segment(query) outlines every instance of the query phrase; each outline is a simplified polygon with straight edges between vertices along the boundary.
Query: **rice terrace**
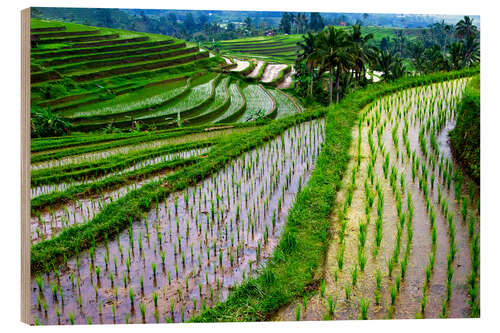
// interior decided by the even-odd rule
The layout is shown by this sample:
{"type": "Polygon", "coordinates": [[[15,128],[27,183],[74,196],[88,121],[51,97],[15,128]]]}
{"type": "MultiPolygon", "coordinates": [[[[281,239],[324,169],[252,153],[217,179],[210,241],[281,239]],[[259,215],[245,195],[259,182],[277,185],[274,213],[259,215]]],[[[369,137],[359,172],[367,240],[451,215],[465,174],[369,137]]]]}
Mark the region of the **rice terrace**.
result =
{"type": "Polygon", "coordinates": [[[480,199],[479,130],[480,112],[479,17],[418,15],[368,14],[57,8],[30,8],[31,145],[30,208],[30,324],[37,325],[382,319],[473,318],[480,317],[480,199]]]}

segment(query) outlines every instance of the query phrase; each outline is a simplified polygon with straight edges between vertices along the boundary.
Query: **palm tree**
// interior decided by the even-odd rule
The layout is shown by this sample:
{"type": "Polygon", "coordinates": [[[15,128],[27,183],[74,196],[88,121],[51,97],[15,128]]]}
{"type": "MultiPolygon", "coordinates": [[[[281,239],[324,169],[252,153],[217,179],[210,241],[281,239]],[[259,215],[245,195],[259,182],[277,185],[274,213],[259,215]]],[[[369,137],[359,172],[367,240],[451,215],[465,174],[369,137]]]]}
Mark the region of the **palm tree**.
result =
{"type": "Polygon", "coordinates": [[[471,66],[478,62],[479,62],[480,56],[480,50],[479,41],[472,35],[468,37],[463,41],[463,65],[467,67],[471,66]]]}
{"type": "Polygon", "coordinates": [[[466,39],[470,37],[475,38],[478,32],[478,30],[477,26],[473,25],[472,21],[474,20],[469,17],[470,16],[464,16],[464,18],[459,21],[456,25],[456,33],[458,37],[462,39],[466,39]]]}
{"type": "Polygon", "coordinates": [[[409,43],[408,47],[408,51],[410,56],[413,60],[415,67],[418,71],[422,71],[423,69],[423,60],[424,60],[422,56],[425,50],[424,44],[423,44],[422,40],[418,39],[414,41],[409,43]]]}
{"type": "Polygon", "coordinates": [[[394,80],[400,78],[404,76],[408,73],[408,71],[405,64],[401,58],[397,57],[396,58],[391,69],[391,78],[394,80]]]}
{"type": "Polygon", "coordinates": [[[381,77],[385,80],[393,80],[401,77],[406,75],[407,71],[406,67],[402,59],[397,56],[393,55],[387,51],[381,51],[379,55],[377,65],[377,69],[383,73],[381,77]]]}
{"type": "Polygon", "coordinates": [[[387,51],[381,51],[379,54],[377,65],[377,70],[378,70],[383,73],[381,77],[385,80],[389,80],[390,78],[390,74],[394,61],[393,57],[391,53],[387,51]]]}
{"type": "Polygon", "coordinates": [[[406,36],[403,30],[401,29],[402,30],[397,30],[394,32],[395,36],[395,43],[397,50],[402,57],[403,53],[403,49],[406,42],[406,36]]]}
{"type": "Polygon", "coordinates": [[[316,67],[320,61],[320,56],[318,50],[316,46],[316,36],[310,32],[308,34],[303,36],[304,41],[296,44],[301,52],[297,55],[298,62],[305,61],[307,67],[310,73],[310,94],[312,97],[313,91],[314,71],[316,67]]]}
{"type": "Polygon", "coordinates": [[[335,28],[334,26],[329,26],[318,35],[318,55],[321,60],[321,67],[325,70],[329,70],[329,103],[333,103],[333,72],[336,68],[335,88],[336,90],[336,101],[339,102],[340,96],[340,77],[342,73],[353,67],[354,61],[351,51],[351,44],[347,37],[347,35],[343,30],[335,28]]]}
{"type": "Polygon", "coordinates": [[[440,45],[436,44],[431,47],[426,49],[423,56],[427,63],[426,68],[427,72],[447,70],[451,67],[448,59],[442,51],[440,45]]]}
{"type": "Polygon", "coordinates": [[[447,24],[444,27],[444,32],[446,36],[445,39],[447,45],[449,44],[452,39],[454,32],[455,28],[453,25],[447,24]]]}
{"type": "Polygon", "coordinates": [[[307,22],[308,20],[306,14],[302,13],[298,13],[294,18],[295,23],[296,21],[297,27],[297,33],[305,33],[305,29],[307,26],[307,22]]]}
{"type": "Polygon", "coordinates": [[[365,76],[366,65],[370,63],[374,63],[376,59],[376,52],[373,46],[368,45],[368,41],[373,38],[373,34],[369,34],[362,36],[360,23],[356,23],[358,24],[353,25],[351,34],[347,37],[352,44],[352,49],[355,59],[355,83],[359,80],[365,76]]]}
{"type": "Polygon", "coordinates": [[[449,50],[449,60],[451,67],[455,70],[459,69],[462,67],[463,59],[463,46],[464,46],[463,42],[454,42],[448,46],[449,50]]]}

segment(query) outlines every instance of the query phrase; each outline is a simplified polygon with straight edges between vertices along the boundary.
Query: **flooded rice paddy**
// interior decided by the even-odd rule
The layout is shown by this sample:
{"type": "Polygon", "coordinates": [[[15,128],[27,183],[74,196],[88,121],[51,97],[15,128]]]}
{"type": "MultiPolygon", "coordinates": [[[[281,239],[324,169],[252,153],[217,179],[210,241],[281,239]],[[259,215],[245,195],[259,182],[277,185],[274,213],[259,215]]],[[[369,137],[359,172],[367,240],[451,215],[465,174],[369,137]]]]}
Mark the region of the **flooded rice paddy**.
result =
{"type": "Polygon", "coordinates": [[[226,298],[235,285],[253,275],[272,253],[297,193],[308,180],[324,137],[324,120],[314,120],[288,129],[283,134],[259,147],[242,155],[217,173],[198,184],[157,203],[141,221],[130,221],[130,226],[115,238],[93,247],[70,260],[57,270],[32,278],[31,311],[33,322],[42,324],[99,323],[181,322],[189,319],[193,314],[226,298]]]}
{"type": "Polygon", "coordinates": [[[454,127],[457,105],[468,79],[460,79],[407,90],[380,99],[364,110],[359,124],[353,131],[352,159],[345,174],[342,190],[338,193],[335,213],[331,216],[333,237],[327,254],[324,276],[317,294],[296,301],[284,307],[275,315],[274,320],[373,319],[400,318],[458,318],[479,316],[478,290],[479,284],[479,188],[464,175],[452,159],[446,134],[454,127]]]}

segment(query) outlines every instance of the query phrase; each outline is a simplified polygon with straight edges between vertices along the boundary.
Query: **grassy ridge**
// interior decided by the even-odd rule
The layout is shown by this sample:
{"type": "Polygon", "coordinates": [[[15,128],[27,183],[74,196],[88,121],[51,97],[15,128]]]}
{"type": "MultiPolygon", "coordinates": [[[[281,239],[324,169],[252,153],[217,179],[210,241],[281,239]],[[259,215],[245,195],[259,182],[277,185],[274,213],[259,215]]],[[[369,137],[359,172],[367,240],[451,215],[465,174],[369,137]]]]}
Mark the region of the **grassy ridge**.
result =
{"type": "Polygon", "coordinates": [[[466,171],[478,185],[480,182],[480,75],[473,78],[469,83],[466,88],[458,109],[458,114],[455,128],[449,133],[450,137],[451,148],[454,155],[460,162],[466,171]]]}
{"type": "Polygon", "coordinates": [[[357,120],[360,110],[370,103],[382,96],[413,87],[471,75],[478,72],[479,68],[454,72],[438,73],[420,77],[406,78],[393,83],[374,84],[350,94],[328,111],[326,123],[326,138],[321,152],[317,159],[315,168],[307,184],[297,196],[295,203],[291,210],[279,243],[270,259],[257,277],[248,279],[234,289],[226,301],[204,311],[199,315],[190,319],[194,322],[247,321],[256,321],[267,320],[271,314],[318,284],[320,277],[316,274],[322,265],[329,241],[330,217],[337,192],[340,188],[344,172],[350,158],[348,151],[352,140],[351,131],[357,120]]]}
{"type": "MultiPolygon", "coordinates": [[[[75,147],[79,147],[79,149],[89,149],[87,152],[102,150],[128,145],[141,143],[163,139],[177,137],[197,133],[204,133],[228,129],[227,125],[200,125],[202,126],[185,127],[162,130],[154,132],[143,132],[121,133],[86,135],[77,135],[58,137],[35,139],[31,139],[31,147],[32,157],[34,152],[42,154],[49,154],[62,152],[63,149],[71,149],[75,147]]],[[[65,150],[63,155],[54,156],[48,159],[55,159],[67,156],[81,154],[82,150],[75,149],[70,152],[65,150]]],[[[243,123],[241,124],[230,124],[231,128],[255,127],[255,123],[243,123]]]]}
{"type": "Polygon", "coordinates": [[[195,142],[185,143],[157,148],[122,154],[115,155],[95,161],[84,162],[76,164],[69,164],[65,166],[36,170],[32,171],[31,176],[31,186],[36,186],[48,184],[56,184],[62,182],[84,180],[93,177],[102,176],[112,172],[120,171],[137,163],[143,161],[164,155],[199,148],[204,148],[212,145],[218,140],[212,139],[195,142]]]}

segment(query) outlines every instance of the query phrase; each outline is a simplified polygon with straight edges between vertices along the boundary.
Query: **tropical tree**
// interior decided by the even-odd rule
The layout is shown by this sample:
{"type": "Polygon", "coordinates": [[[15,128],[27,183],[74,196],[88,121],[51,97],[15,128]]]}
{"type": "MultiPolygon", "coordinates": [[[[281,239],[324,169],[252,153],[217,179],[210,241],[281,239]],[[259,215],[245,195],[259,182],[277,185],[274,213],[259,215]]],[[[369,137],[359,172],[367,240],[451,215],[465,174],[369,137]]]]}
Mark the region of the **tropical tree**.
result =
{"type": "Polygon", "coordinates": [[[477,36],[478,30],[477,26],[476,26],[472,23],[473,19],[472,19],[468,16],[464,16],[464,18],[462,19],[457,23],[455,28],[456,34],[459,38],[463,39],[467,39],[471,37],[474,38],[477,36]]]}
{"type": "Polygon", "coordinates": [[[463,57],[462,61],[464,66],[467,67],[471,66],[479,62],[480,56],[480,49],[479,42],[475,37],[475,36],[470,35],[470,36],[466,38],[463,42],[463,57]]]}
{"type": "Polygon", "coordinates": [[[348,36],[348,38],[351,43],[354,59],[354,63],[355,83],[359,81],[360,79],[365,77],[366,66],[375,62],[377,57],[376,48],[368,44],[369,40],[373,39],[373,34],[370,33],[364,36],[362,35],[361,31],[361,27],[360,22],[352,26],[352,32],[348,36]]]}
{"type": "Polygon", "coordinates": [[[425,50],[425,47],[423,41],[419,39],[418,39],[414,41],[413,41],[408,44],[408,53],[413,62],[413,63],[415,67],[418,71],[423,71],[424,63],[423,54],[425,50]]]}
{"type": "Polygon", "coordinates": [[[376,67],[378,71],[382,72],[382,76],[383,80],[394,80],[403,76],[406,75],[407,71],[402,59],[398,56],[394,55],[387,51],[381,51],[378,56],[378,59],[376,67]]]}
{"type": "Polygon", "coordinates": [[[462,41],[460,42],[455,42],[451,44],[448,46],[449,52],[449,60],[451,68],[455,70],[462,68],[463,58],[464,49],[464,45],[462,41]]]}
{"type": "Polygon", "coordinates": [[[297,59],[299,62],[304,61],[308,70],[310,74],[310,89],[309,93],[312,97],[313,92],[314,72],[316,66],[320,63],[321,59],[318,48],[316,47],[316,43],[317,39],[315,35],[310,32],[308,34],[303,36],[303,42],[298,42],[297,45],[299,48],[297,59]]]}
{"type": "Polygon", "coordinates": [[[323,70],[329,70],[329,103],[333,103],[333,74],[335,69],[336,76],[335,78],[336,100],[338,102],[340,98],[340,80],[341,74],[354,66],[354,60],[351,47],[351,43],[348,38],[346,32],[333,26],[329,26],[318,35],[318,55],[321,60],[321,66],[323,70]]]}
{"type": "Polygon", "coordinates": [[[297,33],[305,33],[305,31],[308,25],[308,20],[306,14],[302,13],[298,13],[297,15],[293,17],[295,22],[297,26],[297,33]]]}
{"type": "Polygon", "coordinates": [[[425,69],[426,72],[441,71],[450,69],[450,65],[446,56],[441,50],[440,45],[436,44],[431,47],[426,49],[423,56],[426,62],[425,69]]]}
{"type": "Polygon", "coordinates": [[[395,40],[394,38],[396,50],[402,56],[404,51],[404,47],[407,39],[405,33],[402,29],[398,30],[397,30],[394,32],[395,36],[395,40]]]}

